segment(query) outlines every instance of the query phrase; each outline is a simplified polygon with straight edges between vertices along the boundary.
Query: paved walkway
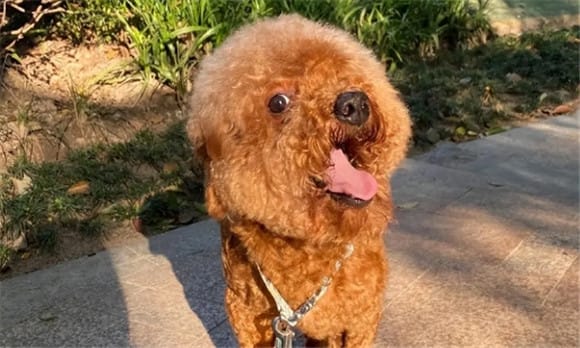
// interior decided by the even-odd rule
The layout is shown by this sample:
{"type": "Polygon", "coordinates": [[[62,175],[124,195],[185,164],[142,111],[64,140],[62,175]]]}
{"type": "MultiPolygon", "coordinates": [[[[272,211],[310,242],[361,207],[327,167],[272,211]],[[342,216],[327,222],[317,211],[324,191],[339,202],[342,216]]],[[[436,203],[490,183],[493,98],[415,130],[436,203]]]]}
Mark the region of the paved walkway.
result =
{"type": "MultiPolygon", "coordinates": [[[[580,114],[559,117],[469,143],[441,145],[431,152],[407,161],[394,180],[398,223],[392,226],[386,239],[390,252],[391,274],[377,346],[579,346],[579,205],[579,145],[578,141],[580,114]]],[[[189,347],[236,346],[222,306],[223,286],[220,264],[218,231],[214,222],[206,221],[131,245],[0,282],[0,346],[84,346],[189,347]]]]}

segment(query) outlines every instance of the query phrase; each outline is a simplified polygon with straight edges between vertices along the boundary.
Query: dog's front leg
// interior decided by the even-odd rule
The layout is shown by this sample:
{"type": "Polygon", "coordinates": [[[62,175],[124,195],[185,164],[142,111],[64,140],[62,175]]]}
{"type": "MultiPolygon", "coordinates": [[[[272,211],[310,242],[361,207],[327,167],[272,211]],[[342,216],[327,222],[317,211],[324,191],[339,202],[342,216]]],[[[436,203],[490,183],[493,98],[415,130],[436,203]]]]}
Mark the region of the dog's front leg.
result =
{"type": "Polygon", "coordinates": [[[272,347],[274,342],[274,334],[271,325],[271,313],[265,313],[256,315],[256,307],[250,306],[238,295],[228,288],[226,292],[225,300],[226,308],[230,323],[238,340],[239,345],[244,348],[257,347],[272,347]]]}
{"type": "Polygon", "coordinates": [[[368,315],[353,323],[347,330],[344,338],[343,347],[348,348],[371,347],[373,344],[380,320],[381,315],[381,311],[378,305],[375,309],[369,309],[368,315]]]}

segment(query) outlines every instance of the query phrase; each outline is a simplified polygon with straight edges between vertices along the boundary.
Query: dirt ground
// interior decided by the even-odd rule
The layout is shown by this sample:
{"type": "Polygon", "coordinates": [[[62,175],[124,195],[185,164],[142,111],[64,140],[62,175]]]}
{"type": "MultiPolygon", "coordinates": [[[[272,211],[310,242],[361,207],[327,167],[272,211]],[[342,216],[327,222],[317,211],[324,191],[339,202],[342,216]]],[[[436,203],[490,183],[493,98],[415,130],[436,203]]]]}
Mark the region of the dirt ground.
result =
{"type": "Polygon", "coordinates": [[[147,85],[132,69],[130,55],[119,46],[74,47],[63,41],[45,41],[30,51],[22,58],[21,63],[6,67],[0,78],[0,172],[10,165],[16,157],[23,156],[36,162],[57,160],[64,157],[69,149],[101,142],[109,143],[127,140],[136,132],[144,128],[159,130],[166,124],[181,117],[173,92],[169,88],[156,84],[153,79],[147,85]]]}
{"type": "MultiPolygon", "coordinates": [[[[70,150],[98,143],[114,143],[128,140],[137,132],[144,129],[159,131],[183,117],[172,90],[151,81],[147,84],[131,65],[131,58],[126,50],[119,46],[103,45],[92,47],[74,47],[63,41],[46,41],[27,52],[19,64],[4,66],[0,72],[0,173],[4,173],[20,156],[34,162],[56,161],[65,157],[70,150]]],[[[18,260],[12,263],[9,271],[0,274],[0,279],[28,272],[67,260],[93,254],[101,250],[145,237],[134,229],[130,221],[112,226],[103,236],[87,238],[74,233],[60,235],[57,249],[52,253],[43,253],[38,250],[24,250],[18,253],[18,260]]]]}

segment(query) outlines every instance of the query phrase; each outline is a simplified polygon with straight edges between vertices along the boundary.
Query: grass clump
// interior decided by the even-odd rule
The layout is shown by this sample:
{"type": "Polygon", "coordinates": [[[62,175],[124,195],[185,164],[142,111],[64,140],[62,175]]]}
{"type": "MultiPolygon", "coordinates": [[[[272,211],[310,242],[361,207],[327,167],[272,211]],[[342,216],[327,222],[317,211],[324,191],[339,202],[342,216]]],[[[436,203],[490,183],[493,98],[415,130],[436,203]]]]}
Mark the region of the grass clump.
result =
{"type": "Polygon", "coordinates": [[[125,40],[121,34],[124,28],[124,24],[117,19],[117,15],[128,15],[124,1],[112,0],[66,0],[66,11],[55,22],[55,33],[60,36],[65,37],[76,44],[95,42],[119,42],[125,40]]]}
{"type": "Polygon", "coordinates": [[[221,26],[211,9],[209,0],[191,1],[170,0],[162,1],[140,0],[126,0],[127,5],[132,17],[128,19],[118,13],[118,20],[124,24],[130,41],[137,53],[135,58],[145,77],[155,77],[175,89],[180,98],[186,93],[190,69],[194,63],[210,51],[213,43],[212,38],[219,33],[221,26]]]}
{"type": "MultiPolygon", "coordinates": [[[[201,188],[191,172],[191,154],[182,123],[178,123],[160,135],[144,130],[127,142],[111,145],[96,145],[88,148],[72,151],[64,161],[37,164],[22,160],[9,169],[9,175],[4,176],[0,194],[3,198],[0,207],[0,218],[3,222],[0,226],[1,238],[25,234],[30,245],[46,250],[52,250],[57,246],[59,235],[66,231],[77,231],[88,237],[102,236],[109,223],[130,219],[145,220],[144,230],[155,233],[161,223],[166,227],[177,224],[178,214],[184,211],[196,211],[192,204],[201,200],[201,188]],[[160,214],[145,207],[145,201],[160,200],[177,207],[170,214],[160,214]],[[30,178],[30,186],[16,194],[10,182],[24,178],[30,178]]],[[[189,220],[200,218],[199,214],[189,220]]]]}

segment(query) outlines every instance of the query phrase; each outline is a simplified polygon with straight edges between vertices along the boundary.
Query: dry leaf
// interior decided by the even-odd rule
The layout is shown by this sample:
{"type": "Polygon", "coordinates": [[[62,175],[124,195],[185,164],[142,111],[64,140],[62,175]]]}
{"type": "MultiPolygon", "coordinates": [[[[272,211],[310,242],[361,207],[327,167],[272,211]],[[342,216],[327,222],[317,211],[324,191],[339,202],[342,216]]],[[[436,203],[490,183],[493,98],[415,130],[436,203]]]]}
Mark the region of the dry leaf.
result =
{"type": "Polygon", "coordinates": [[[409,202],[397,205],[398,208],[404,210],[409,210],[415,208],[419,203],[415,201],[411,202],[409,202]]]}
{"type": "Polygon", "coordinates": [[[522,80],[522,78],[519,74],[515,73],[510,73],[506,74],[506,79],[510,82],[514,83],[518,82],[522,80]]]}
{"type": "Polygon", "coordinates": [[[489,185],[493,187],[502,187],[505,185],[503,184],[498,183],[494,182],[490,182],[492,181],[488,182],[488,186],[489,185]]]}
{"type": "Polygon", "coordinates": [[[45,312],[40,315],[39,318],[42,321],[51,321],[57,318],[58,317],[54,314],[49,312],[45,312]]]}
{"type": "Polygon", "coordinates": [[[163,165],[163,173],[166,174],[171,174],[176,172],[179,168],[177,163],[173,162],[168,162],[163,165]]]}
{"type": "Polygon", "coordinates": [[[10,248],[16,251],[22,251],[27,249],[28,247],[27,239],[25,234],[21,233],[17,238],[7,243],[10,248]]]}
{"type": "Polygon", "coordinates": [[[558,106],[552,110],[552,113],[556,115],[565,114],[567,114],[573,111],[571,106],[566,104],[563,104],[558,106]]]}
{"type": "Polygon", "coordinates": [[[14,186],[14,191],[16,195],[20,195],[25,193],[30,187],[32,183],[32,179],[28,176],[25,174],[22,179],[11,178],[14,186]]]}
{"type": "Polygon", "coordinates": [[[144,234],[145,230],[144,229],[143,222],[141,218],[135,218],[131,220],[131,222],[136,232],[143,234],[144,234]]]}
{"type": "Polygon", "coordinates": [[[69,187],[67,191],[67,194],[74,195],[86,194],[89,192],[90,188],[90,183],[87,181],[82,180],[76,183],[69,187]]]}

